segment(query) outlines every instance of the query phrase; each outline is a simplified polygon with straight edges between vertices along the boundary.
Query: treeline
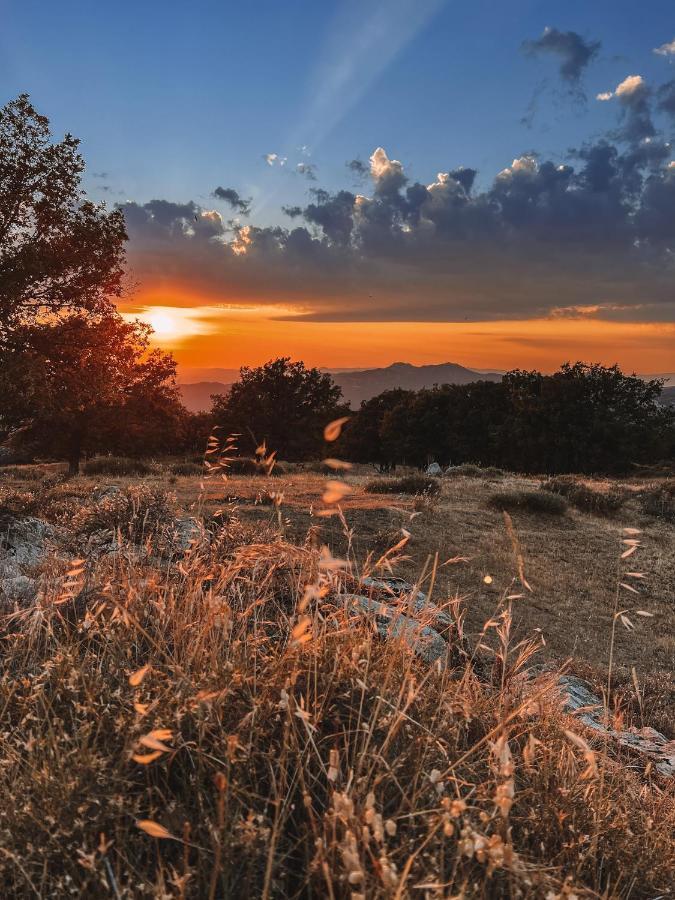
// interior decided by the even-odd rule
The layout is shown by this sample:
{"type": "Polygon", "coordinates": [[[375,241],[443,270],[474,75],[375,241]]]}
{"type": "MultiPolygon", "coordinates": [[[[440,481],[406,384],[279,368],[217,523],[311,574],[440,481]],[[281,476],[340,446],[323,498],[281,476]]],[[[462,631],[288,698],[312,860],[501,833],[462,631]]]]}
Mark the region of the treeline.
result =
{"type": "Polygon", "coordinates": [[[563,365],[555,374],[516,370],[506,374],[500,383],[478,381],[467,385],[446,385],[420,391],[390,390],[364,403],[345,429],[340,450],[351,461],[374,463],[384,470],[403,464],[421,467],[434,460],[443,466],[471,462],[527,473],[626,473],[637,465],[672,459],[675,455],[675,410],[660,403],[662,382],[624,375],[618,366],[606,367],[581,363],[563,365]]]}

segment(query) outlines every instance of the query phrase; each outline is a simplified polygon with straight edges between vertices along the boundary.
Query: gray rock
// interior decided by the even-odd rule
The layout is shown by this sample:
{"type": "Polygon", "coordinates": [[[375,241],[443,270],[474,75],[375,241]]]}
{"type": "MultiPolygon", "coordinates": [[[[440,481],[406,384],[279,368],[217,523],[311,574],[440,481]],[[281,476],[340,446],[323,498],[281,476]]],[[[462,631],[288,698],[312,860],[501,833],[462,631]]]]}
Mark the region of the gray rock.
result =
{"type": "Polygon", "coordinates": [[[430,476],[441,476],[443,473],[441,466],[436,462],[432,462],[427,466],[426,470],[426,474],[430,476]]]}
{"type": "Polygon", "coordinates": [[[205,537],[205,532],[202,524],[198,519],[191,517],[182,517],[175,520],[171,530],[171,538],[172,544],[175,550],[185,553],[193,546],[201,542],[205,537]]]}
{"type": "Polygon", "coordinates": [[[402,614],[392,607],[371,598],[355,594],[347,594],[342,596],[348,611],[373,617],[378,632],[384,639],[400,639],[416,655],[429,664],[432,664],[439,660],[444,661],[448,654],[448,645],[438,632],[408,616],[402,614]]]}
{"type": "Polygon", "coordinates": [[[24,603],[33,601],[37,594],[37,585],[35,580],[24,575],[19,574],[11,577],[7,577],[0,580],[0,602],[4,601],[8,603],[20,602],[24,603]]]}
{"type": "Polygon", "coordinates": [[[46,522],[33,517],[15,518],[0,526],[0,546],[16,565],[30,567],[36,566],[43,561],[49,550],[51,543],[61,536],[62,530],[57,528],[46,522]]]}
{"type": "Polygon", "coordinates": [[[372,591],[379,592],[389,597],[410,605],[416,614],[432,618],[439,624],[448,627],[453,625],[453,620],[450,615],[428,599],[425,593],[416,589],[413,585],[401,578],[393,576],[385,576],[380,578],[365,577],[361,581],[362,586],[372,591]]]}
{"type": "Polygon", "coordinates": [[[591,691],[586,683],[574,676],[566,676],[559,677],[558,683],[562,690],[563,709],[567,712],[577,714],[578,720],[591,729],[605,735],[622,746],[627,747],[651,760],[656,770],[662,774],[671,777],[675,776],[675,742],[669,741],[664,735],[649,727],[619,731],[604,723],[604,706],[602,700],[591,691]]]}

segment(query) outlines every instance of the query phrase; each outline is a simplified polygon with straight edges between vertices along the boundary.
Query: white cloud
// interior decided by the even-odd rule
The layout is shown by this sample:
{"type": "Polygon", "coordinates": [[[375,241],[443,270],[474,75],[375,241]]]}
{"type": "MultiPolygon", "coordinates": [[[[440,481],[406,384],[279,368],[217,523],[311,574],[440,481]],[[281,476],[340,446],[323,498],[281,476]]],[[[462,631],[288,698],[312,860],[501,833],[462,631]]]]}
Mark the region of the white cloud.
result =
{"type": "Polygon", "coordinates": [[[393,175],[399,177],[403,175],[403,167],[399,160],[390,160],[386,152],[382,147],[377,147],[370,158],[370,169],[372,177],[377,181],[393,175]]]}
{"type": "Polygon", "coordinates": [[[641,75],[631,75],[626,78],[615,88],[615,93],[618,98],[630,96],[637,92],[642,90],[646,87],[646,83],[641,75]]]}
{"type": "Polygon", "coordinates": [[[675,39],[671,40],[673,41],[662,44],[660,47],[654,49],[654,53],[658,55],[665,56],[675,56],[675,39]]]}
{"type": "Polygon", "coordinates": [[[287,161],[287,157],[282,157],[275,153],[269,153],[264,155],[265,160],[269,166],[279,165],[280,166],[284,166],[287,161]]]}
{"type": "Polygon", "coordinates": [[[606,92],[601,92],[596,95],[596,99],[599,101],[609,101],[614,96],[614,92],[610,91],[606,92]]]}

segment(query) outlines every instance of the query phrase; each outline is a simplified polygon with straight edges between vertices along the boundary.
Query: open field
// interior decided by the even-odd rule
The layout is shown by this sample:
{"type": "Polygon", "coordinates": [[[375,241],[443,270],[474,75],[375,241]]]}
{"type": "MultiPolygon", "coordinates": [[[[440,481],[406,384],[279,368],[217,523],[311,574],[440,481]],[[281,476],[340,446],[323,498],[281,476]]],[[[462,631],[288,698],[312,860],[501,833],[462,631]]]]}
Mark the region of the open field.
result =
{"type": "Polygon", "coordinates": [[[560,667],[585,677],[601,696],[611,650],[614,659],[607,717],[625,727],[650,725],[674,738],[675,525],[643,512],[640,480],[618,485],[628,499],[612,517],[570,509],[559,515],[514,510],[508,519],[490,501],[495,492],[539,490],[538,480],[512,477],[442,478],[437,495],[379,494],[365,490],[374,473],[356,468],[345,478],[351,489],[338,504],[323,502],[331,478],[293,466],[277,477],[234,476],[226,480],[171,475],[165,467],[142,477],[83,476],[61,481],[58,466],[8,468],[0,476],[0,513],[6,520],[27,513],[54,526],[53,545],[32,571],[40,590],[36,601],[3,605],[0,749],[0,882],[3,896],[234,897],[643,897],[668,896],[673,868],[674,784],[635,755],[610,745],[561,710],[555,687],[560,667]],[[367,572],[386,575],[390,569],[419,586],[447,618],[420,617],[420,626],[434,623],[447,643],[447,659],[431,666],[416,657],[404,640],[380,639],[374,618],[357,613],[343,600],[367,572]],[[639,528],[637,551],[622,561],[631,533],[639,528]],[[619,581],[637,586],[638,595],[618,588],[619,581]],[[177,523],[190,526],[179,541],[177,523]]]}

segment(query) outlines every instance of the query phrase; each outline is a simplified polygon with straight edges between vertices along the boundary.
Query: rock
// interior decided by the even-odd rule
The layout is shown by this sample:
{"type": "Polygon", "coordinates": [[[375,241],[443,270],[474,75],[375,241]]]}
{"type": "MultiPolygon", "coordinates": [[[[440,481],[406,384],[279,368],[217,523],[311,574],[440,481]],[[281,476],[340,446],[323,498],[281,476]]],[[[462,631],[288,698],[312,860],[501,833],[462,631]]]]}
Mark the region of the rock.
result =
{"type": "Polygon", "coordinates": [[[675,742],[669,740],[662,734],[652,728],[632,729],[620,731],[604,724],[604,706],[602,700],[591,691],[586,683],[574,676],[564,675],[559,678],[558,683],[562,690],[563,707],[566,712],[577,713],[578,720],[588,727],[607,736],[620,745],[627,747],[651,760],[656,770],[662,774],[671,777],[675,776],[675,742]]]}
{"type": "Polygon", "coordinates": [[[31,567],[38,565],[45,558],[51,543],[61,535],[61,530],[42,520],[32,517],[12,519],[0,526],[0,548],[4,549],[11,559],[16,565],[31,567]]]}
{"type": "Polygon", "coordinates": [[[417,615],[427,616],[443,626],[449,627],[454,624],[452,617],[429,600],[425,594],[403,579],[392,576],[386,576],[378,579],[370,577],[363,578],[360,584],[373,591],[382,593],[387,596],[411,605],[417,615]]]}
{"type": "Polygon", "coordinates": [[[115,496],[121,493],[122,489],[120,485],[112,483],[94,489],[91,494],[91,498],[92,502],[97,503],[108,497],[115,496]]]}
{"type": "Polygon", "coordinates": [[[0,579],[0,602],[10,603],[21,602],[25,603],[33,601],[37,594],[37,585],[35,580],[24,575],[20,574],[0,579]]]}
{"type": "Polygon", "coordinates": [[[422,625],[413,618],[403,615],[392,607],[371,598],[355,594],[347,594],[342,597],[349,611],[373,616],[378,633],[385,639],[400,639],[416,655],[429,664],[432,664],[439,660],[444,661],[448,654],[448,645],[438,632],[428,626],[422,625]]]}
{"type": "Polygon", "coordinates": [[[205,532],[202,524],[198,519],[191,517],[182,517],[175,520],[172,527],[171,536],[171,541],[174,549],[183,553],[187,552],[191,547],[201,542],[205,537],[205,532]]]}
{"type": "Polygon", "coordinates": [[[433,462],[428,465],[426,470],[426,474],[430,476],[440,476],[443,474],[441,466],[437,462],[433,462]]]}

